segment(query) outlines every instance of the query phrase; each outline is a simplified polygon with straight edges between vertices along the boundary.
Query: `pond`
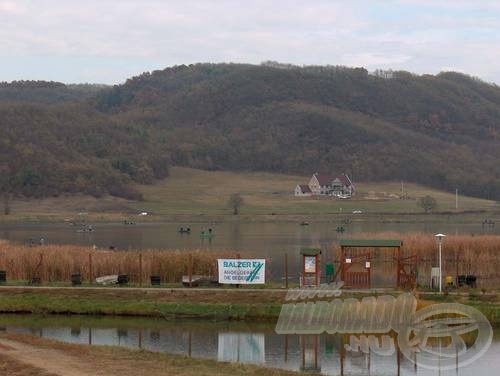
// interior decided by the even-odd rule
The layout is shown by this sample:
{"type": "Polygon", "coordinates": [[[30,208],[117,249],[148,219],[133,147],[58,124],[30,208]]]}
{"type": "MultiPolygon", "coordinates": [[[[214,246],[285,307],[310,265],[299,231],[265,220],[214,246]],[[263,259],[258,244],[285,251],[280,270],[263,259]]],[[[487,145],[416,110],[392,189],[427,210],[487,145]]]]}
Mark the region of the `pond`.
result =
{"type": "Polygon", "coordinates": [[[77,317],[0,315],[0,331],[11,333],[26,333],[45,338],[53,339],[69,343],[99,345],[111,345],[157,352],[161,352],[233,362],[249,363],[295,371],[316,371],[326,375],[342,374],[347,375],[468,375],[473,374],[477,376],[495,374],[494,369],[500,368],[500,332],[495,332],[493,342],[489,349],[480,359],[465,367],[447,371],[431,370],[416,365],[401,355],[398,362],[398,350],[390,355],[378,355],[374,353],[350,352],[344,350],[344,337],[339,335],[276,335],[273,324],[251,324],[224,322],[177,321],[173,322],[157,319],[77,317]]]}
{"type": "Polygon", "coordinates": [[[95,245],[101,248],[115,247],[117,249],[147,249],[154,248],[188,250],[198,249],[219,250],[232,250],[244,253],[258,253],[262,257],[272,257],[287,251],[297,252],[303,247],[320,247],[325,249],[343,237],[364,233],[393,232],[405,233],[412,232],[421,232],[433,234],[438,231],[449,234],[500,234],[500,226],[483,226],[479,223],[469,224],[437,223],[394,223],[372,222],[353,222],[348,224],[330,223],[312,223],[306,226],[288,222],[231,222],[227,223],[198,224],[192,225],[188,223],[159,223],[129,225],[121,224],[93,224],[94,232],[78,232],[80,228],[64,224],[0,224],[0,238],[19,242],[28,243],[32,238],[37,244],[42,237],[45,243],[95,245]],[[200,237],[201,231],[208,231],[209,228],[213,229],[214,237],[200,237]],[[192,229],[191,234],[182,234],[178,232],[179,228],[188,226],[192,229]],[[338,226],[345,228],[344,232],[336,232],[338,226]]]}

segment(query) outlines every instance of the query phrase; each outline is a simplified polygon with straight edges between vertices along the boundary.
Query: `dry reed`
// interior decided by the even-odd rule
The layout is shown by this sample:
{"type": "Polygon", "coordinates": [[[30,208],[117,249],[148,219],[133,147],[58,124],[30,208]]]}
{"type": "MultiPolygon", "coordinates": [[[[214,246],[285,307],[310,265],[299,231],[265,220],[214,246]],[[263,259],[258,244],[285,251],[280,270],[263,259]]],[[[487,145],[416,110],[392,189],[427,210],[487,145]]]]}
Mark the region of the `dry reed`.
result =
{"type": "Polygon", "coordinates": [[[146,250],[140,251],[96,250],[86,247],[70,245],[51,245],[32,247],[6,242],[0,242],[0,270],[6,270],[9,280],[29,280],[34,277],[40,277],[43,282],[69,282],[72,274],[80,273],[84,280],[89,280],[91,266],[93,279],[99,276],[118,274],[127,274],[133,283],[146,282],[151,275],[159,275],[165,283],[180,282],[183,275],[188,275],[190,268],[193,275],[216,275],[216,258],[231,258],[236,256],[235,252],[223,251],[212,251],[146,250]]]}
{"type": "MultiPolygon", "coordinates": [[[[74,273],[80,273],[83,279],[88,281],[89,277],[91,260],[93,277],[115,274],[128,274],[131,282],[135,283],[148,281],[150,275],[159,275],[165,283],[179,283],[184,275],[188,275],[190,268],[193,275],[216,275],[217,271],[216,262],[217,258],[236,258],[236,251],[219,251],[195,250],[191,251],[165,250],[124,251],[94,250],[87,247],[71,245],[50,245],[31,247],[0,240],[0,270],[5,270],[9,280],[29,280],[33,277],[40,277],[43,282],[68,282],[74,273]],[[142,262],[142,275],[140,266],[142,262]]],[[[488,235],[473,236],[467,235],[453,235],[446,238],[443,244],[443,275],[477,275],[479,287],[495,288],[500,286],[500,236],[488,235]]],[[[355,238],[401,239],[403,243],[402,257],[416,254],[418,258],[418,281],[425,285],[430,278],[431,266],[438,266],[438,256],[436,240],[433,235],[418,233],[410,234],[388,233],[364,234],[355,238]]],[[[384,261],[389,264],[394,262],[395,250],[380,250],[374,252],[380,261],[384,261]]],[[[282,275],[283,267],[279,262],[271,266],[277,269],[272,274],[279,279],[282,275]]],[[[338,261],[340,257],[339,245],[332,245],[333,261],[338,261]]],[[[392,267],[384,269],[391,273],[392,267]]],[[[373,272],[378,273],[375,265],[373,272]]]]}

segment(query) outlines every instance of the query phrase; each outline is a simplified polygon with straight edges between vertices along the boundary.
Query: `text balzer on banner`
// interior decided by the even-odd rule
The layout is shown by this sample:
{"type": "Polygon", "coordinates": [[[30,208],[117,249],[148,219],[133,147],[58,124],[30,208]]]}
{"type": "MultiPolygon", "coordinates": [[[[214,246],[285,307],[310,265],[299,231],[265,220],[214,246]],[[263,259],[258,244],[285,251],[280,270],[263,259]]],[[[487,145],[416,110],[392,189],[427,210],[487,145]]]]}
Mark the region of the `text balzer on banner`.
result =
{"type": "Polygon", "coordinates": [[[219,283],[226,284],[265,284],[265,259],[218,259],[219,283]]]}

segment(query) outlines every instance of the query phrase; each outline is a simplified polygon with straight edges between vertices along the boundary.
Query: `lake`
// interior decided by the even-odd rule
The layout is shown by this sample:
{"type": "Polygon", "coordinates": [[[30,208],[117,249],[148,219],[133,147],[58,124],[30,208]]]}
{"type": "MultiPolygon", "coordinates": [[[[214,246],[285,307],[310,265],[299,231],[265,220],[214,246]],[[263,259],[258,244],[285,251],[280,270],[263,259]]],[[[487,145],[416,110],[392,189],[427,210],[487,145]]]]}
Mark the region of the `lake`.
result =
{"type": "Polygon", "coordinates": [[[232,250],[244,253],[257,253],[261,256],[270,257],[290,251],[298,252],[303,247],[314,247],[327,248],[343,237],[364,233],[395,232],[403,233],[414,232],[422,232],[430,235],[440,232],[451,234],[500,234],[500,226],[483,226],[479,223],[472,224],[434,223],[394,223],[372,222],[353,222],[349,224],[329,223],[312,223],[306,226],[288,222],[227,222],[200,225],[196,224],[152,223],[130,225],[118,224],[93,224],[94,232],[78,232],[78,228],[64,224],[0,224],[0,237],[8,240],[27,243],[32,239],[37,243],[41,237],[47,243],[64,244],[95,245],[101,248],[112,246],[118,249],[169,249],[190,250],[197,249],[232,250]],[[214,236],[210,238],[201,238],[200,233],[209,229],[213,229],[214,236]],[[179,234],[178,229],[183,226],[192,228],[191,234],[179,234]],[[336,232],[338,226],[345,228],[344,232],[336,232]]]}
{"type": "Polygon", "coordinates": [[[500,368],[500,332],[496,331],[491,347],[479,360],[462,368],[447,371],[429,370],[415,365],[401,354],[399,363],[396,353],[382,356],[374,353],[351,352],[343,350],[344,338],[339,335],[277,335],[272,324],[251,324],[224,322],[220,323],[193,321],[178,321],[172,322],[159,319],[94,317],[28,316],[0,315],[0,331],[11,333],[26,333],[45,338],[53,339],[69,343],[97,345],[110,345],[161,352],[233,362],[248,363],[296,371],[316,371],[326,375],[342,374],[347,375],[474,375],[478,376],[495,374],[494,369],[500,368]]]}

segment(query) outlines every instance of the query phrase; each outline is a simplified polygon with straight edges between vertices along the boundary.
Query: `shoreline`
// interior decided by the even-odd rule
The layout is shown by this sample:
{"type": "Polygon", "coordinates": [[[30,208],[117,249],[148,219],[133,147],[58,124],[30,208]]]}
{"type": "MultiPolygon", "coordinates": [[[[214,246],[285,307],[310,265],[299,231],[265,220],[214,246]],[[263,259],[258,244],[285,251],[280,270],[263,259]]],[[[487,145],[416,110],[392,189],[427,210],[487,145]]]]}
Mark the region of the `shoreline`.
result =
{"type": "MultiPolygon", "coordinates": [[[[164,288],[76,287],[46,287],[2,286],[0,290],[0,314],[28,314],[142,317],[162,318],[167,320],[186,319],[221,321],[276,322],[281,311],[282,304],[286,303],[285,297],[288,290],[282,289],[220,289],[198,288],[164,288]]],[[[431,292],[416,292],[420,308],[431,304],[456,302],[472,306],[482,312],[495,328],[500,327],[500,300],[496,292],[482,294],[476,291],[446,294],[441,295],[431,292]]],[[[343,290],[339,299],[353,298],[360,299],[366,296],[398,295],[404,291],[355,291],[343,290]]]]}
{"type": "MultiPolygon", "coordinates": [[[[418,212],[364,212],[360,214],[354,214],[350,212],[336,212],[316,214],[307,213],[259,214],[241,214],[236,216],[229,214],[187,214],[157,215],[153,214],[146,218],[142,217],[136,219],[135,225],[155,225],[190,222],[194,224],[223,223],[299,223],[304,220],[313,223],[338,223],[338,221],[348,219],[355,223],[376,222],[389,224],[394,223],[435,223],[480,224],[479,219],[487,217],[500,220],[500,210],[468,210],[464,211],[447,211],[430,213],[418,212]]],[[[27,226],[46,225],[69,225],[70,219],[66,216],[57,214],[44,216],[0,216],[0,225],[12,226],[21,225],[27,226]]],[[[104,225],[123,225],[124,220],[135,219],[136,215],[121,213],[97,213],[89,215],[86,219],[87,221],[104,225]]]]}

